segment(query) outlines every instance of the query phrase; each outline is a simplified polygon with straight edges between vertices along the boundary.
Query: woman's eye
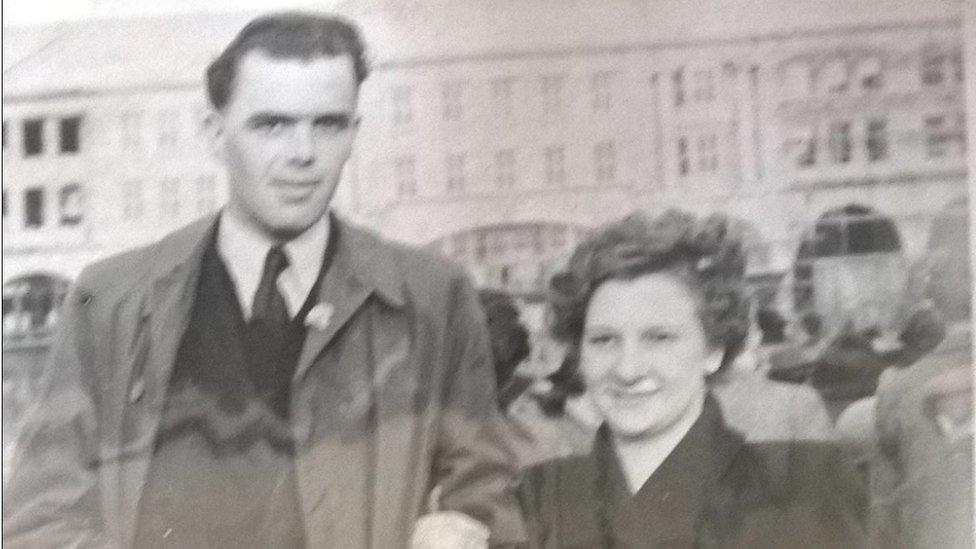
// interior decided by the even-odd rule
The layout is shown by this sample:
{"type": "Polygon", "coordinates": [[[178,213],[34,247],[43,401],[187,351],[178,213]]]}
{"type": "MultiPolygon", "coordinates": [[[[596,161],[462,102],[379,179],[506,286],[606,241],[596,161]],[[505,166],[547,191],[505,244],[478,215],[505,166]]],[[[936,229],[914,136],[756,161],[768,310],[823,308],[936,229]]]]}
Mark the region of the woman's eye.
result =
{"type": "Polygon", "coordinates": [[[645,333],[643,337],[645,341],[654,342],[662,342],[669,341],[673,339],[674,335],[670,333],[661,331],[651,331],[645,333]]]}

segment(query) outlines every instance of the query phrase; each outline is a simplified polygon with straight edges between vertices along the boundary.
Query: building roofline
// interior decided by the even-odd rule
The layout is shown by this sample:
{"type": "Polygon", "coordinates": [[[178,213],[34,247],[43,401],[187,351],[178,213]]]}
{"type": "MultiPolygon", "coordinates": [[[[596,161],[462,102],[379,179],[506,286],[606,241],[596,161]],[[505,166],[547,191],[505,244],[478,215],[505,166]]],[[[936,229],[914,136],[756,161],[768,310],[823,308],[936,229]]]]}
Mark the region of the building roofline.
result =
{"type": "Polygon", "coordinates": [[[963,21],[953,18],[932,19],[896,24],[877,24],[849,26],[827,29],[813,29],[737,36],[724,38],[706,38],[689,40],[636,43],[599,47],[585,46],[547,49],[535,51],[501,51],[449,56],[434,56],[387,60],[376,63],[373,68],[379,70],[409,68],[434,65],[494,61],[507,61],[519,59],[563,57],[577,55],[590,55],[621,54],[679,49],[700,49],[746,43],[774,42],[792,39],[804,39],[877,32],[943,28],[962,28],[963,21]]]}

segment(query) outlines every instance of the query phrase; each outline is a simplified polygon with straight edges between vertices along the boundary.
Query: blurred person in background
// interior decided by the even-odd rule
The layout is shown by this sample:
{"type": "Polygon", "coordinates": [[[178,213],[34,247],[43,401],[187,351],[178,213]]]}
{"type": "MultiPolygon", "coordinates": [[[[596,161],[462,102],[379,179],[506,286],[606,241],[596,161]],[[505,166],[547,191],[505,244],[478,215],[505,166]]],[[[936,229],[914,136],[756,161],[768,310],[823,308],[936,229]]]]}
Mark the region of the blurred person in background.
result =
{"type": "Polygon", "coordinates": [[[479,299],[487,321],[498,392],[499,406],[503,412],[507,411],[509,405],[523,393],[533,382],[533,378],[517,373],[518,366],[530,355],[531,351],[528,331],[521,322],[519,310],[512,297],[501,291],[484,289],[479,291],[479,299]]]}
{"type": "Polygon", "coordinates": [[[928,245],[928,276],[924,286],[936,309],[946,321],[945,336],[931,352],[902,368],[890,368],[882,374],[877,393],[874,448],[870,459],[870,527],[873,545],[877,547],[940,548],[973,548],[973,361],[971,341],[971,277],[967,201],[959,199],[935,218],[928,245]]]}
{"type": "Polygon", "coordinates": [[[540,379],[519,373],[518,368],[531,354],[529,334],[520,319],[520,312],[512,297],[501,291],[485,289],[478,293],[487,320],[497,380],[499,404],[509,424],[512,443],[521,469],[553,458],[585,452],[589,447],[596,428],[588,418],[585,398],[578,399],[568,406],[573,411],[568,414],[547,413],[547,394],[553,383],[548,379],[540,379]]]}
{"type": "Polygon", "coordinates": [[[727,423],[706,379],[719,369],[730,346],[742,342],[749,322],[748,303],[744,296],[742,248],[724,218],[714,216],[702,222],[685,213],[670,211],[654,219],[638,213],[603,228],[576,248],[566,270],[551,280],[552,335],[569,346],[567,367],[555,382],[556,397],[586,389],[603,423],[589,454],[559,459],[532,468],[525,476],[522,497],[534,547],[793,547],[858,547],[863,539],[859,502],[828,444],[810,441],[748,442],[727,423]]]}

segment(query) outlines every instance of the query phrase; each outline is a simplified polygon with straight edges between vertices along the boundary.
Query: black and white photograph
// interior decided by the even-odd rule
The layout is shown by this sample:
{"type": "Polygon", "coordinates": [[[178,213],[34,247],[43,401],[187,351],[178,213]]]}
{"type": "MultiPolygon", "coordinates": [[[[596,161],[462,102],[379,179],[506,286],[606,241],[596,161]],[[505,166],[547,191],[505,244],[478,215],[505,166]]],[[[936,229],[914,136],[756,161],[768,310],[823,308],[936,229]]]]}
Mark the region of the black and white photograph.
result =
{"type": "Polygon", "coordinates": [[[976,0],[294,0],[2,0],[2,538],[8,547],[437,549],[770,548],[974,548],[973,206],[976,121],[976,0]]]}

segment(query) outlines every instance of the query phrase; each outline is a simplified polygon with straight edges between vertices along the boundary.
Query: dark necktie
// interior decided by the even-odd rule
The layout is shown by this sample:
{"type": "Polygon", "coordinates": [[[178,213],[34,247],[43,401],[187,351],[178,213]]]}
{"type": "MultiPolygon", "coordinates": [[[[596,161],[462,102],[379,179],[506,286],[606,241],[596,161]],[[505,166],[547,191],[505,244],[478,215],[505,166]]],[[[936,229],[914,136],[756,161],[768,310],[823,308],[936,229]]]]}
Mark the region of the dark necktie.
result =
{"type": "Polygon", "coordinates": [[[288,267],[289,261],[284,251],[280,245],[271,247],[266,257],[260,282],[254,297],[252,308],[252,321],[260,321],[270,325],[285,325],[290,319],[285,300],[277,288],[276,281],[283,270],[288,267]]]}

